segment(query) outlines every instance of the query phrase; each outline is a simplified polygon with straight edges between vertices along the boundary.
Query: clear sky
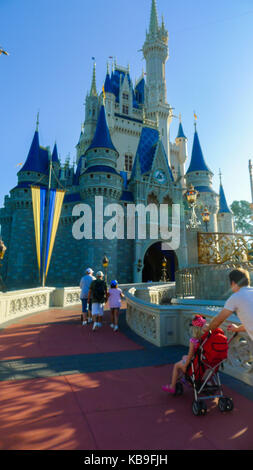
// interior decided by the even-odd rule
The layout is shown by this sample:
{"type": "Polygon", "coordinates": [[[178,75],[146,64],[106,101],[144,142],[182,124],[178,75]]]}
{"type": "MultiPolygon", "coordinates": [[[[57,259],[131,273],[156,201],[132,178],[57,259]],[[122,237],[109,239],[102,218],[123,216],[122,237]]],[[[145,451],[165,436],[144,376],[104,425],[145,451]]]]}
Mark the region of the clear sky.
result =
{"type": "MultiPolygon", "coordinates": [[[[100,91],[106,74],[106,66],[109,56],[116,57],[118,65],[129,66],[133,82],[140,76],[145,65],[141,51],[145,38],[145,32],[149,25],[151,0],[0,0],[0,43],[11,55],[0,55],[0,84],[1,88],[0,113],[0,206],[2,206],[4,197],[17,182],[17,164],[25,161],[35,131],[37,111],[40,111],[40,145],[53,147],[56,140],[62,161],[69,155],[73,161],[75,157],[75,146],[78,141],[84,116],[84,101],[91,84],[92,66],[92,56],[96,57],[97,71],[97,86],[100,91]]],[[[184,131],[188,139],[188,150],[190,159],[194,132],[193,117],[194,110],[198,116],[197,127],[205,161],[214,173],[214,189],[219,190],[219,167],[223,175],[223,184],[229,205],[235,200],[250,200],[248,160],[253,157],[253,115],[252,111],[253,99],[253,0],[157,0],[159,21],[163,13],[166,28],[169,32],[170,57],[166,65],[167,97],[177,117],[181,112],[184,131]]],[[[178,119],[174,118],[171,128],[171,142],[175,139],[178,128],[178,119]]]]}

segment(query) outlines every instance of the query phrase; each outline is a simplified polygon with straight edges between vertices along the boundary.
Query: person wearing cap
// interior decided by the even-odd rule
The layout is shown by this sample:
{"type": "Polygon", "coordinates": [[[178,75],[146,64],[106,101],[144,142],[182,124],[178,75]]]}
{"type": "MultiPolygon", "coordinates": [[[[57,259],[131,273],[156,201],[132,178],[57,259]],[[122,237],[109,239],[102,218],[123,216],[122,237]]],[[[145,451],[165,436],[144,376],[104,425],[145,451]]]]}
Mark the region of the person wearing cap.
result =
{"type": "Polygon", "coordinates": [[[118,332],[118,322],[119,312],[121,305],[121,299],[125,297],[124,296],[121,289],[118,286],[118,282],[117,280],[113,280],[110,287],[109,292],[109,305],[111,313],[111,323],[110,325],[114,332],[118,332]]]}
{"type": "Polygon", "coordinates": [[[204,333],[204,329],[206,328],[206,319],[201,315],[195,315],[190,325],[192,328],[192,337],[190,338],[188,356],[183,356],[182,360],[174,364],[172,375],[171,384],[162,386],[162,390],[171,394],[174,395],[176,391],[176,384],[181,374],[185,374],[188,366],[190,363],[195,353],[198,348],[201,338],[204,333]]]}
{"type": "Polygon", "coordinates": [[[92,311],[93,327],[93,331],[97,329],[98,327],[102,326],[102,319],[104,312],[104,307],[106,300],[107,302],[108,294],[107,285],[103,278],[104,276],[102,271],[98,271],[96,275],[96,279],[92,281],[89,291],[88,297],[88,301],[92,300],[92,311]]]}
{"type": "Polygon", "coordinates": [[[80,299],[82,303],[82,310],[81,321],[83,326],[88,324],[86,323],[88,323],[92,322],[91,313],[91,301],[88,302],[88,295],[91,283],[95,278],[93,275],[93,271],[91,268],[87,268],[85,272],[85,275],[81,278],[80,285],[81,291],[80,295],[80,299]]]}

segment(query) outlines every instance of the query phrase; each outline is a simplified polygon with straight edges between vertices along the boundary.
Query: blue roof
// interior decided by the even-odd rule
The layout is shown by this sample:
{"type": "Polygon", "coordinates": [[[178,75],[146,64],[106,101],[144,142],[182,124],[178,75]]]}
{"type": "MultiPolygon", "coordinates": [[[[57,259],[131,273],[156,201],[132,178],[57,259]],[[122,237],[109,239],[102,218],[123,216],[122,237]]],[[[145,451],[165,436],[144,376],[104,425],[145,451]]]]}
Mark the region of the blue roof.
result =
{"type": "Polygon", "coordinates": [[[59,160],[57,147],[56,143],[55,143],[52,155],[52,162],[59,163],[60,163],[59,160]]]}
{"type": "Polygon", "coordinates": [[[108,173],[118,174],[117,172],[114,168],[104,165],[95,165],[97,166],[92,166],[88,168],[87,169],[85,172],[86,173],[103,172],[108,173]]]}
{"type": "Polygon", "coordinates": [[[202,185],[200,186],[195,186],[195,189],[199,192],[209,192],[215,194],[217,193],[211,188],[212,187],[202,185]]]}
{"type": "Polygon", "coordinates": [[[107,124],[105,110],[104,105],[101,105],[100,111],[97,123],[95,134],[91,144],[88,149],[88,150],[98,148],[102,148],[111,149],[117,152],[118,153],[112,142],[108,126],[107,124]]]}
{"type": "Polygon", "coordinates": [[[48,172],[48,160],[49,162],[48,150],[41,147],[40,148],[39,141],[39,135],[37,130],[36,129],[33,139],[27,158],[25,163],[21,169],[20,172],[27,171],[32,171],[34,172],[47,174],[48,172]]]}
{"type": "Polygon", "coordinates": [[[203,171],[210,172],[210,170],[206,164],[203,155],[199,140],[198,134],[195,130],[192,152],[191,160],[190,165],[187,171],[187,174],[191,172],[203,171]]]}
{"type": "Polygon", "coordinates": [[[109,75],[109,73],[107,73],[106,78],[104,85],[104,89],[106,93],[113,93],[113,88],[111,83],[111,79],[109,75]]]}
{"type": "Polygon", "coordinates": [[[220,191],[219,195],[220,195],[219,213],[231,213],[231,212],[228,206],[225,195],[224,190],[222,184],[220,186],[220,191]]]}
{"type": "Polygon", "coordinates": [[[123,190],[120,200],[128,202],[133,202],[134,200],[134,198],[132,192],[127,190],[123,190]]]}
{"type": "Polygon", "coordinates": [[[36,182],[36,183],[33,181],[21,181],[23,182],[18,182],[18,183],[11,191],[14,189],[18,189],[25,188],[23,189],[29,188],[33,185],[34,185],[38,186],[42,188],[46,188],[48,187],[47,185],[42,183],[43,182],[36,182]]]}
{"type": "MultiPolygon", "coordinates": [[[[140,166],[141,175],[151,170],[155,154],[159,140],[159,134],[158,130],[146,127],[143,127],[139,143],[137,150],[132,172],[131,178],[134,177],[136,170],[137,158],[140,166]]],[[[165,155],[165,160],[167,163],[168,170],[170,174],[172,182],[174,180],[173,175],[170,167],[168,161],[164,148],[162,143],[162,147],[165,155]]]]}
{"type": "Polygon", "coordinates": [[[139,104],[144,104],[144,94],[145,82],[142,78],[134,90],[132,86],[132,82],[129,74],[121,70],[116,69],[111,75],[111,77],[107,74],[104,86],[105,86],[105,92],[113,93],[116,98],[116,102],[119,102],[119,97],[120,83],[123,83],[125,76],[127,76],[128,81],[130,89],[133,99],[133,108],[139,108],[139,104]]]}
{"type": "Polygon", "coordinates": [[[70,194],[65,194],[64,201],[64,203],[76,202],[81,201],[81,198],[80,193],[74,193],[70,194]]]}
{"type": "Polygon", "coordinates": [[[145,98],[145,81],[143,77],[138,83],[135,88],[135,94],[137,102],[141,104],[144,104],[145,98]]]}
{"type": "Polygon", "coordinates": [[[140,138],[132,171],[132,177],[135,173],[136,169],[137,158],[140,165],[141,174],[148,172],[151,169],[156,148],[156,144],[158,143],[159,139],[159,132],[155,129],[150,128],[146,127],[143,127],[140,138]]]}
{"type": "Polygon", "coordinates": [[[182,124],[180,121],[179,128],[177,138],[182,138],[186,139],[186,137],[184,133],[182,124]]]}
{"type": "Polygon", "coordinates": [[[79,179],[81,174],[82,160],[84,157],[84,155],[82,155],[79,159],[75,174],[74,173],[73,181],[73,185],[78,185],[79,183],[79,179]]]}

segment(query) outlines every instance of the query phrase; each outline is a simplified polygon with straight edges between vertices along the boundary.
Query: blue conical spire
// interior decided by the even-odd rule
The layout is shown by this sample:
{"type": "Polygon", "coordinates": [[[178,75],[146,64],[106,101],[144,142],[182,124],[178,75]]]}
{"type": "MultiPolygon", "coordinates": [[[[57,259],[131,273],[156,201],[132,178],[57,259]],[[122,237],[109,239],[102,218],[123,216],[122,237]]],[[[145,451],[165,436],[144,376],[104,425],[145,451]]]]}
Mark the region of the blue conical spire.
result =
{"type": "Polygon", "coordinates": [[[231,211],[228,206],[224,191],[221,179],[221,174],[220,177],[220,189],[219,194],[220,198],[219,203],[219,212],[217,213],[231,213],[231,211]]]}
{"type": "Polygon", "coordinates": [[[194,140],[193,144],[191,160],[190,165],[187,171],[187,175],[188,174],[192,172],[202,171],[211,172],[205,162],[201,147],[199,140],[198,134],[196,128],[195,129],[194,140]]]}
{"type": "Polygon", "coordinates": [[[104,89],[106,93],[113,93],[112,84],[111,85],[111,80],[109,72],[109,70],[107,67],[107,71],[106,78],[104,84],[104,89]]]}
{"type": "Polygon", "coordinates": [[[105,110],[104,105],[101,105],[100,111],[97,123],[97,125],[94,137],[90,146],[87,150],[98,148],[102,148],[111,149],[117,152],[118,153],[113,144],[111,138],[108,126],[107,124],[105,110]]]}
{"type": "Polygon", "coordinates": [[[31,172],[29,171],[40,173],[47,174],[48,170],[48,159],[46,156],[46,152],[41,152],[40,146],[39,143],[39,139],[38,126],[37,126],[33,139],[27,158],[25,163],[21,169],[20,172],[27,171],[31,172]]]}
{"type": "Polygon", "coordinates": [[[182,138],[186,139],[186,137],[184,133],[182,124],[180,121],[178,132],[177,138],[182,138]]]}
{"type": "Polygon", "coordinates": [[[52,155],[52,162],[55,163],[60,163],[59,160],[57,146],[57,144],[55,143],[52,155]]]}

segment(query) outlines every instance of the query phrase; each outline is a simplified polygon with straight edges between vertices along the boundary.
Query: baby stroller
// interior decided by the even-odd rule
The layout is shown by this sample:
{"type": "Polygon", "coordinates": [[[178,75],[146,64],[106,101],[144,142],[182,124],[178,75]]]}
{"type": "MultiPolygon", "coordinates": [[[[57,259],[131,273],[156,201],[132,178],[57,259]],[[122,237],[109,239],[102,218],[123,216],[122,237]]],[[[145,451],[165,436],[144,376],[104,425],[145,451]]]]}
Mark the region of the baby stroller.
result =
{"type": "MultiPolygon", "coordinates": [[[[183,381],[193,386],[194,396],[194,400],[192,406],[192,411],[195,416],[205,415],[207,411],[207,406],[205,400],[216,398],[219,398],[218,407],[221,412],[232,411],[234,406],[232,398],[224,397],[222,387],[219,375],[219,369],[223,364],[227,357],[229,344],[237,334],[234,335],[229,342],[222,329],[218,328],[213,331],[206,332],[201,338],[198,348],[186,371],[183,381]]],[[[183,391],[182,379],[176,383],[176,395],[182,395],[183,391]]]]}

